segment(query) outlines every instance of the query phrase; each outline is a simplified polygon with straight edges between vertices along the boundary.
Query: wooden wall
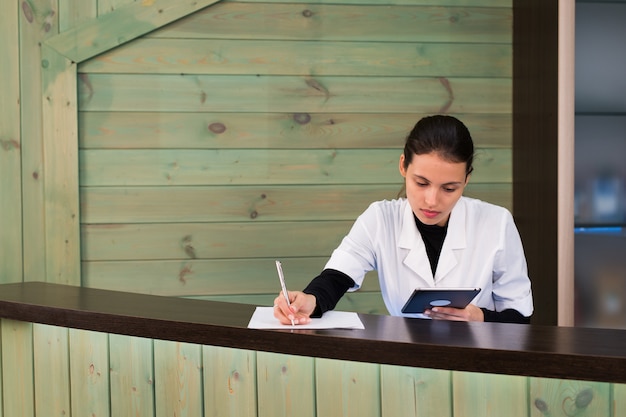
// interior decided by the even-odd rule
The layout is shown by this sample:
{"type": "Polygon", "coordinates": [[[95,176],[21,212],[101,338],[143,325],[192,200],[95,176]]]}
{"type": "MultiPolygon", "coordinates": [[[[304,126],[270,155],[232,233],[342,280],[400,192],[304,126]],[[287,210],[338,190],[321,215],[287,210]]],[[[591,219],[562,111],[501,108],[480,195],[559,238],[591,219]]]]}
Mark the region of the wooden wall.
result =
{"type": "MultiPolygon", "coordinates": [[[[207,297],[270,304],[278,289],[274,260],[281,258],[290,287],[301,288],[318,273],[355,218],[374,200],[395,198],[402,184],[397,163],[407,132],[422,115],[442,112],[457,115],[468,123],[480,150],[469,194],[511,207],[511,2],[495,1],[473,5],[451,0],[446,8],[415,2],[381,6],[378,1],[298,3],[297,2],[221,2],[78,65],[78,110],[82,283],[87,286],[180,296],[207,297]]],[[[385,314],[375,275],[358,294],[348,294],[341,307],[385,314]]]]}

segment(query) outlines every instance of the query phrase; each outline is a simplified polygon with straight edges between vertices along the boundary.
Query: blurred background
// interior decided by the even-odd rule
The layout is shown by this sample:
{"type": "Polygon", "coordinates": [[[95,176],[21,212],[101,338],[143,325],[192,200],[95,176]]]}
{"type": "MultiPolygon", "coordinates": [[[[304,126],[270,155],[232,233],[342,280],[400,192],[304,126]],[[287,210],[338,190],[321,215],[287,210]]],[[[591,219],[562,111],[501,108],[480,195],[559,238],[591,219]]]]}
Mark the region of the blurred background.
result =
{"type": "Polygon", "coordinates": [[[575,302],[576,326],[590,327],[626,328],[626,71],[626,0],[601,1],[577,0],[576,5],[576,80],[575,103],[576,107],[575,130],[575,302]]]}

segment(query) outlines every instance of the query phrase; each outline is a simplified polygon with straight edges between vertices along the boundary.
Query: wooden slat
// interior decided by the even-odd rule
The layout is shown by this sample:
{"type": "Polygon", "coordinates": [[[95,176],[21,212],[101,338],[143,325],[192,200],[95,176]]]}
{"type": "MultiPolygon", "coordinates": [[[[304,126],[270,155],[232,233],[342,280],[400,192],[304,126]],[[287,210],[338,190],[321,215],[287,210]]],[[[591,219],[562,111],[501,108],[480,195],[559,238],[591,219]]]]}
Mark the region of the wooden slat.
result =
{"type": "Polygon", "coordinates": [[[0,231],[0,282],[13,282],[20,281],[23,275],[22,258],[22,226],[21,179],[21,157],[22,141],[20,133],[20,68],[18,35],[19,31],[18,2],[11,2],[0,14],[0,57],[0,89],[2,96],[0,102],[0,231]]]}
{"type": "Polygon", "coordinates": [[[257,417],[257,398],[256,391],[257,373],[256,352],[252,351],[211,346],[202,346],[204,386],[204,416],[257,417]]]}
{"type": "Polygon", "coordinates": [[[339,415],[349,417],[381,417],[381,405],[380,364],[341,361],[329,359],[317,358],[315,362],[316,392],[317,413],[321,416],[339,415]]]}
{"type": "Polygon", "coordinates": [[[19,15],[20,41],[20,103],[24,115],[21,120],[21,135],[28,139],[21,152],[22,174],[23,240],[24,254],[24,280],[39,280],[46,278],[46,256],[45,239],[42,239],[42,230],[45,230],[45,212],[44,167],[42,99],[44,95],[42,88],[42,65],[41,44],[48,38],[58,33],[58,15],[57,0],[35,0],[20,3],[21,9],[19,15]]]}
{"type": "MultiPolygon", "coordinates": [[[[80,148],[85,149],[156,149],[177,148],[192,149],[267,148],[287,149],[342,148],[402,148],[407,135],[416,122],[427,114],[407,113],[376,113],[370,114],[348,113],[222,113],[82,112],[78,114],[80,148]]],[[[510,114],[455,114],[470,130],[476,146],[486,148],[511,147],[512,120],[510,114]]]]}
{"type": "Polygon", "coordinates": [[[529,417],[528,390],[528,378],[519,376],[472,373],[456,371],[452,372],[453,390],[452,395],[453,411],[452,415],[456,417],[470,417],[474,416],[497,417],[505,415],[509,417],[529,417]]]}
{"type": "MultiPolygon", "coordinates": [[[[433,5],[434,3],[440,6],[475,6],[498,7],[511,7],[512,0],[342,0],[341,4],[380,5],[433,5]]],[[[252,2],[269,3],[304,3],[309,4],[311,0],[228,0],[232,2],[250,3],[252,2]]],[[[336,4],[338,0],[316,0],[315,3],[324,4],[336,4]]]]}
{"type": "MultiPolygon", "coordinates": [[[[398,185],[353,185],[319,186],[247,186],[225,187],[220,186],[142,187],[81,187],[81,224],[187,222],[209,222],[303,220],[353,220],[373,201],[396,198],[402,186],[398,185]]],[[[470,183],[465,191],[466,195],[510,208],[511,184],[470,183]]]]}
{"type": "Polygon", "coordinates": [[[155,404],[155,416],[203,416],[202,363],[201,346],[195,344],[160,340],[154,340],[155,404]]]}
{"type": "Polygon", "coordinates": [[[79,73],[92,73],[229,74],[294,75],[311,75],[322,76],[337,75],[360,76],[438,76],[445,75],[449,77],[511,77],[512,49],[510,44],[415,43],[302,41],[290,41],[187,39],[159,39],[147,38],[138,40],[98,56],[80,65],[79,73]]]}
{"type": "Polygon", "coordinates": [[[70,379],[68,328],[59,327],[39,324],[35,324],[33,328],[33,358],[35,397],[34,405],[36,410],[44,410],[52,416],[71,416],[70,394],[71,390],[70,379]]]}
{"type": "Polygon", "coordinates": [[[321,222],[295,222],[235,223],[191,223],[169,224],[119,225],[88,225],[82,227],[83,245],[83,260],[133,260],[180,259],[178,260],[260,257],[277,257],[328,256],[348,231],[352,221],[321,222]]]}
{"type": "Polygon", "coordinates": [[[149,339],[130,336],[125,336],[109,334],[110,381],[111,385],[110,391],[111,409],[111,416],[154,417],[154,382],[153,359],[153,341],[149,339]]]}
{"type": "Polygon", "coordinates": [[[258,417],[286,417],[290,416],[307,417],[315,417],[315,390],[313,374],[315,358],[262,352],[257,352],[258,417]]]}
{"type": "Polygon", "coordinates": [[[599,382],[575,381],[540,378],[529,378],[530,392],[529,399],[533,416],[545,416],[549,415],[564,416],[584,415],[589,416],[608,416],[612,415],[610,411],[612,407],[610,391],[610,384],[599,382]]]}
{"type": "Polygon", "coordinates": [[[200,75],[92,74],[81,78],[79,85],[79,100],[81,109],[85,111],[233,112],[338,113],[406,113],[410,111],[420,113],[480,113],[511,114],[511,79],[469,78],[359,77],[315,76],[200,75]]]}
{"type": "MultiPolygon", "coordinates": [[[[86,150],[81,152],[80,181],[83,186],[103,186],[230,185],[351,184],[384,184],[394,186],[399,183],[398,163],[401,150],[309,150],[305,152],[298,150],[247,150],[86,150]]],[[[475,170],[472,177],[473,182],[507,183],[511,181],[511,154],[509,149],[479,149],[475,161],[475,170]]]]}
{"type": "Polygon", "coordinates": [[[82,24],[88,23],[97,16],[98,0],[58,0],[59,20],[59,31],[64,32],[73,29],[82,24]]]}
{"type": "Polygon", "coordinates": [[[110,416],[110,388],[109,377],[110,369],[108,356],[109,352],[108,347],[109,341],[106,333],[69,329],[69,339],[70,381],[71,379],[70,394],[73,415],[96,416],[110,416]]]}
{"type": "Polygon", "coordinates": [[[453,417],[452,409],[451,372],[444,370],[405,367],[386,365],[381,365],[381,407],[383,416],[426,417],[434,416],[443,417],[453,417]]]}
{"type": "Polygon", "coordinates": [[[80,62],[101,53],[134,39],[144,34],[212,4],[220,0],[150,0],[152,1],[133,2],[100,16],[96,19],[91,19],[80,25],[71,28],[48,40],[46,44],[73,62],[80,62]]]}
{"type": "Polygon", "coordinates": [[[626,384],[611,384],[613,391],[613,396],[615,405],[614,412],[614,416],[626,415],[626,384]]]}
{"type": "Polygon", "coordinates": [[[33,323],[2,319],[0,323],[0,339],[2,343],[1,356],[1,374],[2,380],[0,398],[2,402],[2,409],[0,416],[18,416],[35,417],[34,400],[35,390],[33,368],[33,323]]]}
{"type": "Polygon", "coordinates": [[[136,0],[97,0],[98,15],[100,15],[112,12],[112,11],[129,4],[136,0]]]}
{"type": "Polygon", "coordinates": [[[42,110],[44,175],[45,219],[44,235],[46,256],[46,280],[50,282],[79,284],[80,280],[80,253],[79,230],[78,165],[76,99],[75,65],[47,47],[42,46],[43,85],[42,110]]]}
{"type": "Polygon", "coordinates": [[[350,41],[462,42],[511,43],[512,8],[452,7],[396,5],[392,8],[386,5],[298,4],[241,3],[223,2],[203,10],[153,33],[148,36],[191,38],[208,37],[226,39],[302,39],[350,41]]]}
{"type": "MultiPolygon", "coordinates": [[[[245,295],[276,293],[278,286],[274,259],[247,258],[231,259],[174,261],[114,261],[84,262],[84,272],[83,285],[87,287],[168,296],[193,296],[243,294],[245,295]]],[[[303,288],[316,276],[321,272],[331,253],[327,255],[313,258],[282,258],[285,274],[292,288],[303,288]]],[[[360,292],[380,291],[377,275],[373,272],[367,275],[360,292]]]]}

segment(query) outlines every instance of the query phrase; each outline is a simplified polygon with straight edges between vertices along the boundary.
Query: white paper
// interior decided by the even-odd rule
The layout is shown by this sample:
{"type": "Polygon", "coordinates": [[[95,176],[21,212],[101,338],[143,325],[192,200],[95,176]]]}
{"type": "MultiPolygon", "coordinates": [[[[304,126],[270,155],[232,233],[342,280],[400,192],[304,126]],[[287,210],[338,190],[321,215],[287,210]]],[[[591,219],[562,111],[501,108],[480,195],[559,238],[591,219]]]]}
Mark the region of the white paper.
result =
{"type": "Polygon", "coordinates": [[[260,329],[329,329],[335,328],[348,329],[365,329],[357,313],[352,312],[332,311],[328,311],[320,318],[312,318],[309,324],[291,326],[291,324],[283,325],[273,315],[274,307],[256,307],[247,328],[260,329]]]}

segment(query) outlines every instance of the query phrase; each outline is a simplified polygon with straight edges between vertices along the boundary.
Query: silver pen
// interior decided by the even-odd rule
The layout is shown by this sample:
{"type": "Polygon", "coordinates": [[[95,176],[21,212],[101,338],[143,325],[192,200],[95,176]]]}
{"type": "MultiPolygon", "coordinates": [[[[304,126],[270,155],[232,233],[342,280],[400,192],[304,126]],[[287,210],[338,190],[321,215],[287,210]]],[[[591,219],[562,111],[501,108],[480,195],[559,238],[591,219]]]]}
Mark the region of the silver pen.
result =
{"type": "MultiPolygon", "coordinates": [[[[286,286],[282,269],[282,266],[280,261],[277,260],[275,261],[279,279],[283,295],[284,295],[287,304],[290,308],[290,303],[286,286]]],[[[293,319],[291,319],[291,323],[293,327],[295,324],[293,319]]]]}

